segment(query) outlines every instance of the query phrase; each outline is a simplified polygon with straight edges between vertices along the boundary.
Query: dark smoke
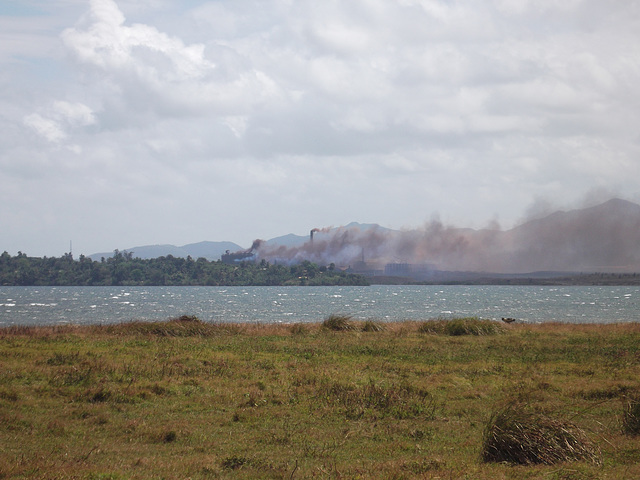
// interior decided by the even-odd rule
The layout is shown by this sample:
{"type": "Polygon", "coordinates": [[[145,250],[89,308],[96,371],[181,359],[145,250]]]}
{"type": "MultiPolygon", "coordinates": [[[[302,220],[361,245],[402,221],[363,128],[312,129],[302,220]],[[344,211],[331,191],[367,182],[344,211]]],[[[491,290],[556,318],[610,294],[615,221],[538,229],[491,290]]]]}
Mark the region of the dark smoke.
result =
{"type": "Polygon", "coordinates": [[[251,252],[258,251],[260,248],[263,242],[263,240],[257,239],[252,243],[252,245],[248,251],[249,253],[251,252]]]}
{"type": "Polygon", "coordinates": [[[440,268],[456,269],[471,265],[475,268],[481,268],[487,263],[480,260],[482,256],[480,250],[493,242],[494,231],[490,230],[479,232],[444,226],[440,221],[432,221],[422,229],[410,231],[395,231],[377,227],[362,229],[358,227],[341,227],[334,229],[313,229],[313,239],[298,247],[274,246],[262,243],[257,250],[258,257],[274,263],[294,264],[306,260],[325,265],[332,263],[343,266],[353,265],[363,261],[382,268],[386,263],[434,263],[440,268]]]}
{"type": "Polygon", "coordinates": [[[258,257],[276,263],[294,264],[307,260],[316,263],[326,265],[332,263],[339,265],[348,265],[360,260],[364,251],[366,256],[371,259],[381,259],[384,255],[384,251],[392,239],[378,227],[365,231],[355,227],[340,227],[335,229],[327,228],[320,229],[316,228],[311,231],[315,234],[313,239],[298,247],[274,246],[263,244],[258,250],[258,257]]]}
{"type": "Polygon", "coordinates": [[[436,219],[415,230],[397,231],[376,227],[369,228],[347,227],[313,229],[313,239],[298,247],[274,246],[259,242],[253,246],[258,258],[275,263],[293,264],[308,260],[321,265],[335,264],[341,266],[355,265],[363,260],[373,267],[382,268],[388,263],[430,264],[439,270],[496,272],[501,273],[523,273],[537,271],[640,271],[640,206],[623,200],[613,199],[598,206],[565,212],[557,212],[524,223],[512,229],[503,231],[496,225],[486,229],[478,230],[447,226],[436,219]]]}

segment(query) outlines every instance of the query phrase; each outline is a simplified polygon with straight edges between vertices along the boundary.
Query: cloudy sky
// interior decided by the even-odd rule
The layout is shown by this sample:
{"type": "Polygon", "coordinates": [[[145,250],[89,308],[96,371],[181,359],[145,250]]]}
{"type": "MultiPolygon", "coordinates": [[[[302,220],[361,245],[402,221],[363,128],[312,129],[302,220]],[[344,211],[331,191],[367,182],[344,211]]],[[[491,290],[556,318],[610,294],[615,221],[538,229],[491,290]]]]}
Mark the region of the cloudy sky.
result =
{"type": "Polygon", "coordinates": [[[68,251],[72,239],[74,254],[110,251],[139,245],[229,240],[248,247],[253,240],[357,221],[397,228],[418,227],[436,216],[446,224],[479,228],[498,223],[504,230],[544,208],[576,206],[615,196],[640,201],[640,0],[489,0],[478,2],[446,0],[2,0],[0,10],[0,250],[37,256],[59,256],[68,251]]]}

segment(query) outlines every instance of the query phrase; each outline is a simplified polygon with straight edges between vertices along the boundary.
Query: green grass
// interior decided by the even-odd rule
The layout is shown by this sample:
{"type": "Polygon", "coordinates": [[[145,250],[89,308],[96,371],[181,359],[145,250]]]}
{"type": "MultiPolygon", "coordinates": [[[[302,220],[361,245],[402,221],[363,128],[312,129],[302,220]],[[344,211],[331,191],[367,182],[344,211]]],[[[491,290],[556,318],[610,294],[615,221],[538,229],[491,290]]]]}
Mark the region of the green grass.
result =
{"type": "Polygon", "coordinates": [[[640,324],[568,325],[505,325],[476,318],[392,323],[364,322],[337,315],[338,329],[324,324],[268,325],[209,324],[186,316],[171,321],[83,327],[13,327],[0,329],[0,478],[64,479],[365,478],[391,479],[412,478],[524,479],[541,478],[640,478],[637,420],[640,389],[640,324]],[[526,443],[544,459],[486,455],[489,431],[496,435],[496,418],[500,430],[511,432],[491,445],[495,454],[526,443]],[[557,449],[564,443],[582,455],[569,456],[557,449]]]}

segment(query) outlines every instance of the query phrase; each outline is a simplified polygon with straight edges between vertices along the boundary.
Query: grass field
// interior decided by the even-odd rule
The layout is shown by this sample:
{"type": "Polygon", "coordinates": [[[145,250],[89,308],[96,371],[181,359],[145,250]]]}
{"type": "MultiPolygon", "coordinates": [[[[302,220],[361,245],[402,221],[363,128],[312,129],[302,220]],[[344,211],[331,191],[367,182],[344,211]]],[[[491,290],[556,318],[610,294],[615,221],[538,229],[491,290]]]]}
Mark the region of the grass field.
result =
{"type": "Polygon", "coordinates": [[[0,478],[77,479],[350,478],[374,479],[430,478],[451,479],[640,479],[640,324],[567,325],[561,324],[524,325],[469,319],[449,321],[355,322],[345,317],[333,316],[316,324],[274,325],[209,324],[190,317],[161,322],[82,327],[12,327],[0,329],[0,478]]]}

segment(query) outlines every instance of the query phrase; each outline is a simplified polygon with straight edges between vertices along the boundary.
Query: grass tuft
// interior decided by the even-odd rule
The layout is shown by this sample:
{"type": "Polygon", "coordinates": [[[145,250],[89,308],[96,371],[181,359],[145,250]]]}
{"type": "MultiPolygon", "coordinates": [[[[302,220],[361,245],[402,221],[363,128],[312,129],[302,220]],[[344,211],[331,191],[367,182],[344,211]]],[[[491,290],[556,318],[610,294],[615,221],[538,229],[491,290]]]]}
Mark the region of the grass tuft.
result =
{"type": "Polygon", "coordinates": [[[380,332],[385,330],[385,325],[380,322],[372,320],[366,320],[362,326],[361,330],[364,332],[380,332]]]}
{"type": "Polygon", "coordinates": [[[308,333],[308,328],[305,324],[301,323],[295,323],[295,324],[290,325],[289,330],[292,335],[304,335],[308,333]]]}
{"type": "Polygon", "coordinates": [[[640,435],[640,396],[636,394],[628,396],[624,399],[622,422],[622,429],[625,434],[635,436],[640,435]]]}
{"type": "Polygon", "coordinates": [[[17,402],[20,398],[18,394],[15,390],[6,389],[2,388],[4,389],[0,389],[0,400],[6,400],[12,402],[17,402]]]}
{"type": "Polygon", "coordinates": [[[162,435],[162,442],[165,443],[171,443],[177,440],[177,433],[173,430],[169,430],[162,435]]]}
{"type": "Polygon", "coordinates": [[[141,321],[134,321],[100,327],[103,331],[111,334],[122,335],[148,335],[162,337],[200,337],[207,338],[227,334],[237,334],[241,332],[241,326],[233,324],[221,324],[205,322],[194,316],[184,316],[171,319],[167,321],[155,321],[151,322],[141,321]]]}
{"type": "Polygon", "coordinates": [[[489,320],[484,320],[477,317],[470,317],[466,318],[459,318],[450,320],[440,319],[423,322],[419,327],[419,332],[432,334],[453,336],[472,335],[477,336],[501,334],[505,332],[504,326],[495,321],[489,320]]]}
{"type": "Polygon", "coordinates": [[[495,412],[492,416],[485,430],[482,449],[482,460],[487,463],[494,463],[504,462],[523,465],[540,464],[550,465],[562,462],[584,460],[598,464],[602,462],[599,448],[588,439],[584,432],[570,422],[553,418],[537,412],[533,412],[526,404],[514,404],[495,412]]]}
{"type": "Polygon", "coordinates": [[[352,331],[356,329],[352,321],[352,316],[348,315],[332,314],[324,320],[322,324],[322,328],[326,330],[337,331],[352,331]]]}

